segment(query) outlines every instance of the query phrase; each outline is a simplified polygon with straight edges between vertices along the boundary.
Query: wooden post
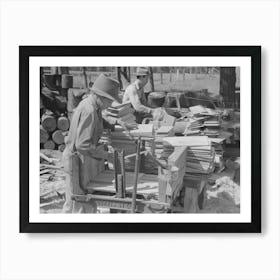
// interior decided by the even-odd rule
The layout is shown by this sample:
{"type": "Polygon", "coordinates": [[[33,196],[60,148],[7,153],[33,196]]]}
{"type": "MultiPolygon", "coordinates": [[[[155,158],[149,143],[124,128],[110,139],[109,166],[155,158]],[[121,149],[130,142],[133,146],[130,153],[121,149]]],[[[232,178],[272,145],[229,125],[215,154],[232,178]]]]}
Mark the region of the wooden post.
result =
{"type": "Polygon", "coordinates": [[[114,170],[115,178],[114,176],[115,180],[115,186],[116,194],[118,194],[118,187],[119,189],[118,182],[118,154],[117,150],[114,150],[114,170]]]}
{"type": "Polygon", "coordinates": [[[50,74],[54,75],[58,74],[58,67],[50,67],[50,74]]]}
{"type": "Polygon", "coordinates": [[[86,71],[86,67],[83,67],[83,72],[84,78],[85,88],[89,87],[88,86],[87,76],[86,71]]]}
{"type": "Polygon", "coordinates": [[[123,89],[123,86],[121,76],[121,67],[117,67],[117,77],[120,84],[120,89],[123,89]]]}
{"type": "Polygon", "coordinates": [[[163,84],[163,74],[162,69],[160,73],[161,84],[163,84]]]}
{"type": "Polygon", "coordinates": [[[224,101],[226,105],[226,107],[228,107],[234,103],[235,95],[235,90],[236,76],[235,67],[221,67],[220,70],[220,94],[223,98],[224,101]]]}
{"type": "Polygon", "coordinates": [[[183,81],[185,81],[185,68],[183,68],[183,81]]]}
{"type": "Polygon", "coordinates": [[[121,197],[124,198],[125,198],[126,194],[126,180],[125,176],[126,178],[125,171],[125,152],[123,149],[120,154],[121,158],[120,159],[121,166],[122,182],[121,189],[122,189],[121,193],[121,197]]]}
{"type": "Polygon", "coordinates": [[[136,209],[136,199],[137,191],[138,177],[139,169],[140,157],[140,153],[141,137],[138,137],[137,146],[136,156],[135,167],[135,171],[134,186],[132,196],[132,205],[131,212],[134,213],[135,213],[136,209]]]}
{"type": "Polygon", "coordinates": [[[177,67],[176,72],[177,72],[176,77],[177,82],[179,79],[179,67],[177,67]]]}
{"type": "Polygon", "coordinates": [[[170,77],[169,81],[171,84],[172,80],[172,69],[171,68],[169,69],[170,77]]]}
{"type": "Polygon", "coordinates": [[[127,67],[127,76],[128,82],[131,82],[131,68],[129,67],[127,67]]]}
{"type": "Polygon", "coordinates": [[[149,67],[150,74],[149,78],[150,77],[151,90],[154,91],[155,91],[154,84],[153,74],[153,70],[152,67],[149,67]]]}
{"type": "Polygon", "coordinates": [[[57,74],[61,75],[64,74],[69,74],[69,67],[57,67],[57,74]]]}

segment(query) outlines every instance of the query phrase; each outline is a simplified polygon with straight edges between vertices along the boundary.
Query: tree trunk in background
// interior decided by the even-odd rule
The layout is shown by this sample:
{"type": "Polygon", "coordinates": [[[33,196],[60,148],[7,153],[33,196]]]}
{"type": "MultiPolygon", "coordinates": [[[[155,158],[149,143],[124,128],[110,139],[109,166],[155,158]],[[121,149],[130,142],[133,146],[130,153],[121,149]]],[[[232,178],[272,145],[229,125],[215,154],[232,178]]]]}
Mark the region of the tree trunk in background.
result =
{"type": "Polygon", "coordinates": [[[121,67],[117,67],[117,77],[120,84],[120,89],[123,89],[122,81],[121,76],[121,67]]]}
{"type": "Polygon", "coordinates": [[[226,107],[232,107],[235,101],[235,93],[236,75],[236,71],[235,67],[221,67],[220,70],[220,94],[223,98],[223,102],[224,102],[226,107]]]}
{"type": "Polygon", "coordinates": [[[155,89],[154,86],[153,71],[152,67],[149,67],[150,73],[149,79],[150,78],[151,89],[154,93],[155,89]]]}
{"type": "Polygon", "coordinates": [[[131,82],[131,68],[129,67],[127,67],[128,77],[128,81],[131,82]]]}
{"type": "Polygon", "coordinates": [[[177,68],[176,71],[176,80],[178,81],[179,80],[179,76],[180,72],[179,73],[179,68],[177,68]]]}
{"type": "Polygon", "coordinates": [[[130,67],[117,67],[117,72],[118,80],[120,84],[120,88],[122,89],[126,88],[126,87],[130,82],[130,72],[128,68],[130,67]]]}
{"type": "Polygon", "coordinates": [[[69,74],[69,68],[67,67],[58,67],[58,74],[61,74],[59,75],[64,74],[69,74]]]}
{"type": "Polygon", "coordinates": [[[85,88],[89,87],[88,86],[88,81],[86,71],[86,67],[82,67],[83,69],[84,83],[85,88]]]}

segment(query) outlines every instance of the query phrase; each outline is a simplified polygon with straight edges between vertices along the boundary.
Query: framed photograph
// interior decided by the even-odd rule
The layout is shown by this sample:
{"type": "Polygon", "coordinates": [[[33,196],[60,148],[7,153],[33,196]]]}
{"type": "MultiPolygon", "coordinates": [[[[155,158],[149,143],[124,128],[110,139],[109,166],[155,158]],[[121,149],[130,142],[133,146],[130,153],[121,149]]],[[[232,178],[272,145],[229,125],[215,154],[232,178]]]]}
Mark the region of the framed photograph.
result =
{"type": "Polygon", "coordinates": [[[19,46],[20,108],[20,232],[106,232],[110,233],[223,232],[261,232],[261,46],[19,46]]]}

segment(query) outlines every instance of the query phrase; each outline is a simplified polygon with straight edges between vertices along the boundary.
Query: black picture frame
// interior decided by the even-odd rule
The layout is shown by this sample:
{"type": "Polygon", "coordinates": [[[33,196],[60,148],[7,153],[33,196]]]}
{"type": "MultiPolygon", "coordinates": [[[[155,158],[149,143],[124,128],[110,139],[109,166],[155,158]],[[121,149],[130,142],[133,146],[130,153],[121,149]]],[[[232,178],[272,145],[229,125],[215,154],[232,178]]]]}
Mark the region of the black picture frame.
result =
{"type": "Polygon", "coordinates": [[[19,108],[20,122],[20,218],[19,232],[24,233],[102,233],[195,233],[208,233],[212,232],[221,233],[261,233],[261,46],[19,46],[19,98],[20,104],[19,108]],[[244,56],[251,57],[251,152],[251,223],[31,223],[29,220],[29,97],[29,74],[29,58],[34,56],[148,56],[244,56]]]}

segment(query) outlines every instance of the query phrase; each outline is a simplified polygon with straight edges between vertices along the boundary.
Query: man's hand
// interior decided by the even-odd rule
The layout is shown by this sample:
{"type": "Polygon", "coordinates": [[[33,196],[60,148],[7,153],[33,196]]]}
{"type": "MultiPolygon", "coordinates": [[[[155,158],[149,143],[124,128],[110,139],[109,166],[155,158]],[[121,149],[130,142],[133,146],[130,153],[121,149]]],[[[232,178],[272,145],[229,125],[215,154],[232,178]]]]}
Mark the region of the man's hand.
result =
{"type": "Polygon", "coordinates": [[[157,109],[153,109],[152,114],[154,122],[155,121],[161,121],[164,117],[165,113],[164,109],[160,108],[155,108],[157,109]]]}
{"type": "Polygon", "coordinates": [[[132,124],[126,123],[120,120],[118,120],[117,123],[123,127],[124,127],[129,130],[135,129],[139,126],[136,124],[132,124]]]}

